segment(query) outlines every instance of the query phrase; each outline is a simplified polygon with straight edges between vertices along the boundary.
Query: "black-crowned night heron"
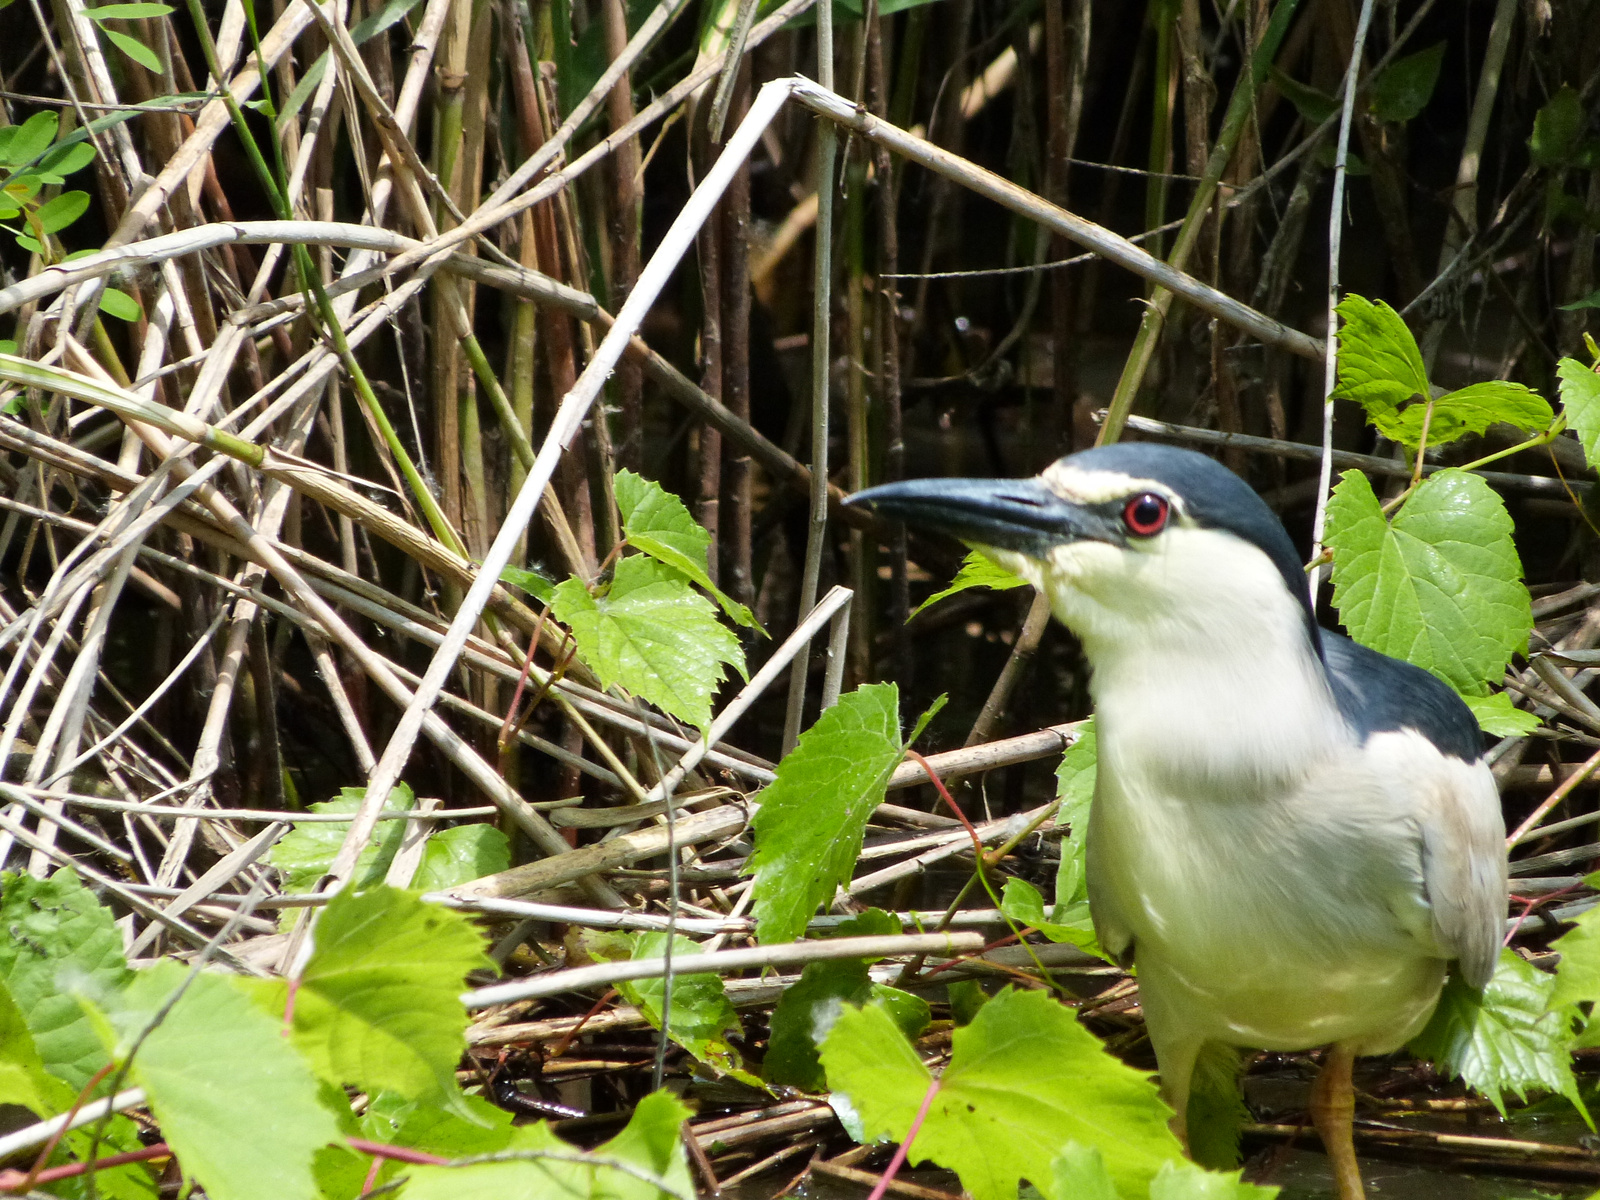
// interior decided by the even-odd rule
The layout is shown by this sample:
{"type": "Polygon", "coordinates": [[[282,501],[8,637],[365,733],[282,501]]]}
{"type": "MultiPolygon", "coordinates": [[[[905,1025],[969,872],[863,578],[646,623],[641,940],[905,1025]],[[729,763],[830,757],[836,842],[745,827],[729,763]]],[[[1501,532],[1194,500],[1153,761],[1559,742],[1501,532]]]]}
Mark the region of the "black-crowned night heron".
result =
{"type": "Polygon", "coordinates": [[[1449,964],[1474,988],[1489,981],[1501,942],[1507,896],[1503,817],[1475,718],[1456,694],[1426,672],[1317,628],[1300,559],[1278,518],[1240,478],[1201,454],[1153,444],[1117,444],[1066,457],[1032,480],[921,480],[868,489],[848,501],[957,537],[1045,593],[1056,617],[1078,636],[1090,663],[1100,763],[1088,831],[1088,894],[1099,942],[1108,952],[1137,967],[1141,1000],[1167,1100],[1182,1134],[1195,1059],[1208,1041],[1283,1052],[1330,1046],[1312,1096],[1312,1115],[1330,1155],[1341,1200],[1363,1195],[1351,1137],[1353,1057],[1395,1051],[1432,1015],[1449,964]]]}

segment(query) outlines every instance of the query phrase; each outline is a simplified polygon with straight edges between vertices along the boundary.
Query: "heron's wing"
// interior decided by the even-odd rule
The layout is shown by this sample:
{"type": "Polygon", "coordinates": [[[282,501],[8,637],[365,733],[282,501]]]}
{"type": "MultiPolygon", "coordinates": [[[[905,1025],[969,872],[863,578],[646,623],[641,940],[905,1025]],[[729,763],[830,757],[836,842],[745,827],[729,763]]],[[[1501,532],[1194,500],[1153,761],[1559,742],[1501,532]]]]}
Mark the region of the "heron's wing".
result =
{"type": "Polygon", "coordinates": [[[1400,781],[1415,797],[1415,818],[1421,833],[1423,884],[1432,913],[1434,935],[1442,950],[1458,961],[1461,976],[1473,987],[1483,987],[1490,978],[1502,943],[1506,917],[1507,869],[1504,820],[1493,776],[1482,760],[1470,764],[1446,755],[1418,755],[1413,760],[1418,767],[1410,780],[1400,781]]]}

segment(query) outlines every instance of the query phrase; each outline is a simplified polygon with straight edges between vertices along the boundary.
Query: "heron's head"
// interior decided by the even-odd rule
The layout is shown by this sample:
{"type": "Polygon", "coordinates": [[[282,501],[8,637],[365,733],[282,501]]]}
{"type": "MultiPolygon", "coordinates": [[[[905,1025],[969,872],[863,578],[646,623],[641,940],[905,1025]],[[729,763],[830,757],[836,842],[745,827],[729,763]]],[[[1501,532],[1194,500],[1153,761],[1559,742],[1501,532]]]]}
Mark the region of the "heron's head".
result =
{"type": "Polygon", "coordinates": [[[1191,451],[1145,442],[1100,447],[1061,459],[1035,478],[1022,480],[924,479],[869,488],[847,500],[916,526],[951,534],[1047,594],[1056,617],[1079,635],[1093,660],[1135,643],[1152,650],[1180,650],[1206,639],[1231,646],[1252,638],[1316,639],[1301,562],[1281,522],[1245,482],[1215,461],[1191,451]]]}

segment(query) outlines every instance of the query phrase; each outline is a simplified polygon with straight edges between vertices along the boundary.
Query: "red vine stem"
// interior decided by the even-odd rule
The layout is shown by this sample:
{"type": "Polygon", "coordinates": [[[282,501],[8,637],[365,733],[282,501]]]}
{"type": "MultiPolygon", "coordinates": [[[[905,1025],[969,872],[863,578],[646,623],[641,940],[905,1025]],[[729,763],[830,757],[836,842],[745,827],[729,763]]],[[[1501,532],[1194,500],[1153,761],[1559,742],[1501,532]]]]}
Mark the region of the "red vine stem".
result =
{"type": "Polygon", "coordinates": [[[888,1166],[869,1196],[867,1200],[880,1200],[905,1161],[910,1147],[925,1120],[934,1098],[941,1086],[941,1081],[936,1078],[931,1080],[920,1107],[908,1130],[905,1138],[897,1148],[888,1166]]]}

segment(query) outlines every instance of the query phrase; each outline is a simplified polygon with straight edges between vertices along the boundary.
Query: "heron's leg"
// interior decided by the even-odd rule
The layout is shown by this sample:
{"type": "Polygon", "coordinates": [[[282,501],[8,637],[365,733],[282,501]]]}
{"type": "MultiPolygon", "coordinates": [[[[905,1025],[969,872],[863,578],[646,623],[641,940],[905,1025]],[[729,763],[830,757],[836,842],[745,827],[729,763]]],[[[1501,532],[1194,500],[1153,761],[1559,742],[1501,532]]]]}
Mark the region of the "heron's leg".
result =
{"type": "Polygon", "coordinates": [[[1320,1135],[1332,1167],[1338,1200],[1364,1200],[1364,1191],[1353,1142],[1354,1092],[1352,1078],[1354,1055],[1352,1048],[1344,1043],[1329,1046],[1324,1064],[1313,1086],[1310,1106],[1312,1120],[1320,1135]]]}
{"type": "Polygon", "coordinates": [[[1141,964],[1140,999],[1147,1028],[1157,1060],[1161,1097],[1174,1111],[1169,1126],[1188,1152],[1187,1111],[1194,1069],[1204,1038],[1183,1021],[1181,1009],[1168,995],[1168,984],[1154,964],[1141,964]]]}

